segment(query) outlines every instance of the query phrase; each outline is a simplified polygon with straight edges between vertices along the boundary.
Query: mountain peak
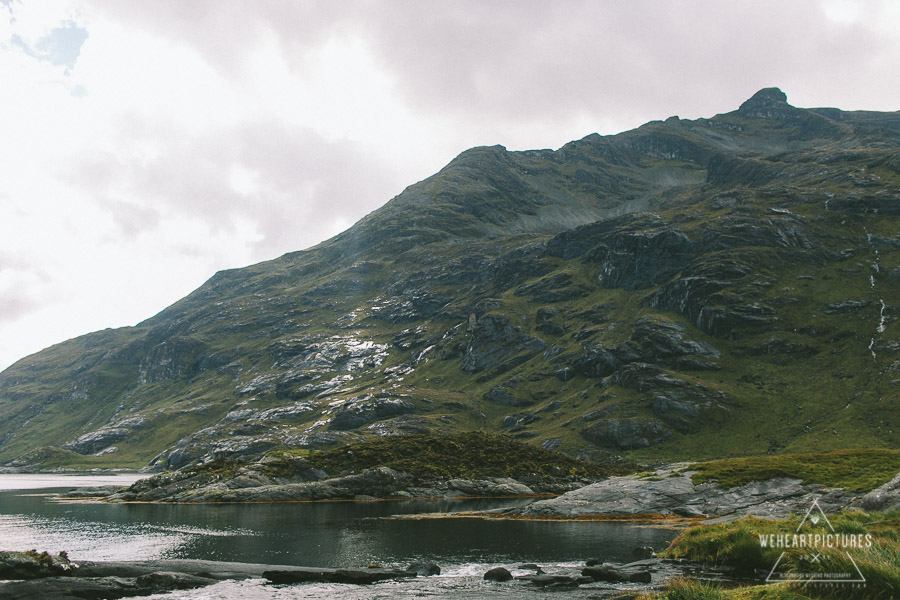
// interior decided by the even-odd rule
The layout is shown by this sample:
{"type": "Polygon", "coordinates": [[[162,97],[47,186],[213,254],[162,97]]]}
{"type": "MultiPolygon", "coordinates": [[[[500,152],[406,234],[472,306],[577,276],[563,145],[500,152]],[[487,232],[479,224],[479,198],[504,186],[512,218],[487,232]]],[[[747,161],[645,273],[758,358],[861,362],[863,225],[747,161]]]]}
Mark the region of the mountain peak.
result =
{"type": "Polygon", "coordinates": [[[738,113],[745,117],[768,118],[782,118],[786,113],[796,110],[788,104],[786,94],[776,87],[762,89],[739,106],[738,113]]]}

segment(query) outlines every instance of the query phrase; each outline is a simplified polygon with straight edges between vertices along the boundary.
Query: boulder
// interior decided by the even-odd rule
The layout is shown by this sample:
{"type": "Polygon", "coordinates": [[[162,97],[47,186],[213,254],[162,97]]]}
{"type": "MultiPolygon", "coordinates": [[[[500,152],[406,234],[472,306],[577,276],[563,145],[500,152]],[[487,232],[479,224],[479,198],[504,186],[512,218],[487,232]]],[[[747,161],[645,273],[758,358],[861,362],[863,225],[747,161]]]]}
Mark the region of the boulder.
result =
{"type": "Polygon", "coordinates": [[[484,580],[502,582],[513,580],[513,577],[509,570],[503,567],[494,567],[486,572],[483,577],[484,580]]]}
{"type": "Polygon", "coordinates": [[[642,560],[652,558],[656,556],[656,554],[653,548],[649,546],[642,546],[633,549],[631,553],[632,558],[636,560],[642,560]]]}
{"type": "Polygon", "coordinates": [[[515,579],[529,582],[534,585],[546,589],[568,589],[576,587],[583,583],[590,583],[594,580],[584,577],[578,577],[560,574],[540,574],[520,576],[515,579]]]}
{"type": "Polygon", "coordinates": [[[142,575],[136,578],[136,583],[140,588],[144,588],[150,590],[155,594],[163,593],[176,590],[194,589],[207,586],[216,583],[216,579],[198,576],[185,573],[169,571],[159,571],[153,573],[142,575]]]}
{"type": "Polygon", "coordinates": [[[585,567],[582,571],[583,576],[590,577],[593,581],[614,582],[651,583],[651,574],[649,570],[645,569],[627,569],[604,563],[599,565],[589,566],[585,567]]]}
{"type": "Polygon", "coordinates": [[[889,511],[900,510],[900,472],[895,477],[888,482],[866,494],[861,498],[854,502],[854,505],[867,511],[889,511]]]}
{"type": "Polygon", "coordinates": [[[32,579],[59,576],[65,576],[72,575],[74,566],[70,562],[64,552],[57,555],[50,555],[46,551],[39,553],[33,550],[28,552],[0,551],[0,580],[7,579],[32,579]]]}

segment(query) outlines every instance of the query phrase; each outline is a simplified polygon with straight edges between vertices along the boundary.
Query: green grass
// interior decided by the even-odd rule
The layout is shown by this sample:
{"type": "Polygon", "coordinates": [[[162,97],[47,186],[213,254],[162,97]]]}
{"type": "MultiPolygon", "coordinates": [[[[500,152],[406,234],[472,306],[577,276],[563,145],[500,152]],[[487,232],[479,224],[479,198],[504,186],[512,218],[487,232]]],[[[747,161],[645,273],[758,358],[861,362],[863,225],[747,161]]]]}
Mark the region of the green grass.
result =
{"type": "MultiPolygon", "coordinates": [[[[381,367],[356,373],[353,385],[317,400],[315,409],[300,419],[271,423],[279,442],[294,437],[331,414],[328,403],[366,393],[406,393],[433,433],[474,430],[500,431],[505,416],[533,418],[510,433],[535,444],[557,437],[564,452],[601,459],[620,454],[644,462],[695,461],[739,456],[900,447],[900,424],[894,404],[897,355],[885,351],[874,361],[867,349],[878,319],[878,299],[900,298],[900,282],[884,275],[900,264],[900,249],[882,245],[876,288],[869,284],[875,254],[865,234],[896,239],[900,218],[886,211],[852,217],[825,206],[825,199],[886,196],[900,182],[895,149],[874,130],[859,138],[811,140],[799,129],[731,114],[717,120],[743,129],[720,129],[710,138],[703,123],[659,122],[613,138],[595,136],[567,145],[563,152],[506,153],[497,148],[474,150],[344,233],[312,249],[217,275],[195,292],[137,327],[99,332],[60,344],[18,363],[0,375],[0,464],[45,446],[59,446],[125,415],[147,417],[152,423],[117,445],[118,453],[96,458],[58,454],[38,468],[85,465],[142,466],[193,433],[215,425],[234,408],[268,409],[291,401],[290,393],[269,389],[249,397],[238,391],[256,377],[284,373],[272,352],[279,342],[349,336],[390,346],[390,355],[381,367]],[[777,317],[765,328],[746,327],[715,337],[701,330],[683,308],[657,310],[647,303],[659,286],[633,290],[602,288],[598,260],[547,256],[540,249],[559,232],[597,217],[634,209],[648,213],[618,216],[608,224],[619,234],[632,237],[674,228],[694,239],[722,239],[715,230],[743,224],[762,231],[772,223],[789,237],[794,230],[808,236],[809,245],[802,250],[752,246],[710,249],[694,259],[694,265],[732,258],[750,267],[750,273],[717,293],[710,305],[755,304],[772,307],[777,317]],[[691,387],[687,399],[701,407],[701,414],[680,428],[652,410],[653,395],[673,389],[639,392],[603,379],[576,375],[562,382],[553,375],[564,363],[538,355],[504,373],[463,373],[459,364],[471,337],[463,326],[469,313],[501,312],[523,331],[561,349],[569,361],[591,343],[607,348],[630,340],[636,319],[649,316],[685,326],[685,340],[712,344],[720,353],[716,370],[687,370],[665,358],[645,357],[691,387]],[[665,442],[634,450],[594,445],[582,436],[584,413],[615,405],[611,419],[659,420],[674,433],[665,442]],[[438,314],[392,323],[376,317],[372,306],[432,295],[446,302],[438,314]],[[409,364],[412,352],[390,345],[401,329],[423,327],[421,350],[433,345],[433,352],[400,382],[385,377],[383,367],[409,364]],[[572,276],[569,287],[591,289],[590,295],[556,302],[517,294],[527,286],[560,274],[572,276]],[[753,168],[732,173],[729,180],[704,182],[705,156],[724,151],[712,139],[733,140],[733,156],[753,168]],[[186,372],[172,379],[145,381],[140,371],[165,365],[159,351],[178,339],[197,351],[169,357],[186,372]],[[515,377],[521,381],[516,393],[532,402],[515,408],[484,400],[486,391],[515,377]],[[568,331],[538,332],[536,311],[549,306],[558,309],[557,323],[568,331]],[[870,305],[850,314],[826,314],[825,303],[861,299],[870,305]],[[753,353],[772,338],[810,353],[753,353]],[[578,314],[610,302],[607,324],[590,323],[578,314]],[[882,177],[880,187],[858,188],[852,179],[865,169],[882,177]],[[204,414],[184,412],[192,402],[210,405],[204,414]],[[772,169],[784,174],[769,182],[772,169]],[[578,337],[585,326],[594,334],[578,337]]],[[[885,474],[878,456],[872,473],[862,461],[847,465],[847,472],[866,466],[863,476],[842,475],[843,465],[800,471],[789,461],[741,468],[748,477],[802,473],[805,480],[865,489],[885,474]]],[[[888,321],[883,341],[900,340],[900,321],[888,321]]],[[[236,423],[215,434],[227,440],[241,424],[236,423]]],[[[319,374],[325,380],[343,372],[338,365],[319,374]]],[[[733,478],[720,467],[715,477],[728,486],[733,478]]],[[[375,435],[364,427],[355,431],[361,438],[375,435]]],[[[600,238],[585,243],[616,244],[600,238]]]]}
{"type": "Polygon", "coordinates": [[[740,587],[731,588],[684,578],[669,582],[667,591],[659,594],[645,594],[638,596],[638,600],[810,600],[810,596],[800,594],[790,589],[787,585],[779,584],[740,587]]]}
{"type": "MultiPolygon", "coordinates": [[[[376,439],[314,454],[302,453],[310,464],[333,476],[346,472],[358,472],[380,466],[385,466],[420,477],[451,477],[468,478],[491,477],[536,477],[544,479],[559,477],[575,477],[598,478],[631,472],[635,469],[626,465],[601,465],[576,459],[561,453],[550,451],[501,435],[478,432],[468,432],[443,436],[417,435],[376,439]]],[[[265,466],[273,475],[288,475],[278,471],[283,467],[290,468],[290,460],[283,463],[269,463],[265,466]]],[[[294,452],[285,452],[289,457],[298,454],[294,452]]]]}
{"type": "MultiPolygon", "coordinates": [[[[731,600],[742,600],[746,598],[771,597],[764,594],[771,591],[778,598],[858,598],[862,600],[886,600],[900,596],[900,511],[867,514],[855,510],[827,516],[835,533],[872,535],[872,546],[849,550],[821,548],[820,563],[811,563],[805,550],[788,549],[779,564],[779,571],[791,573],[810,573],[815,571],[855,573],[855,562],[866,581],[865,587],[806,585],[794,582],[769,586],[753,586],[731,590],[709,589],[694,582],[675,582],[673,589],[657,598],[664,600],[687,598],[721,598],[731,600]],[[847,560],[846,553],[852,553],[853,564],[847,560]]],[[[737,568],[736,574],[750,577],[773,568],[784,550],[776,547],[761,548],[760,537],[769,534],[793,534],[801,525],[802,515],[795,515],[785,520],[771,520],[748,517],[727,523],[691,528],[677,537],[660,556],[710,564],[725,565],[737,568]]],[[[808,534],[831,534],[823,520],[816,526],[807,521],[802,532],[808,534]]]]}
{"type": "Polygon", "coordinates": [[[828,487],[845,489],[851,492],[867,492],[885,483],[897,474],[900,463],[900,451],[887,449],[859,449],[838,451],[820,454],[792,454],[729,459],[693,464],[688,469],[698,471],[691,476],[695,484],[714,481],[726,489],[743,485],[753,481],[761,481],[778,477],[800,478],[805,484],[818,484],[828,487]]]}

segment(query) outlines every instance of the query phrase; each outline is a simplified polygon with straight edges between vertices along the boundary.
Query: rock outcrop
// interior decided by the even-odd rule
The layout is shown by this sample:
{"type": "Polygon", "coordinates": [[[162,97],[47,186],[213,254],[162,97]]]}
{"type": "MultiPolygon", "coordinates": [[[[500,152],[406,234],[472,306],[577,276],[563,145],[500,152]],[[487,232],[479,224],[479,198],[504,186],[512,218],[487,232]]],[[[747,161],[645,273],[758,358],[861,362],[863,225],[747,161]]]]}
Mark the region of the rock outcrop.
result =
{"type": "Polygon", "coordinates": [[[614,477],[547,500],[540,500],[520,509],[514,509],[516,514],[537,517],[575,517],[589,515],[670,515],[686,517],[698,517],[736,515],[751,515],[767,517],[785,517],[794,512],[805,512],[816,498],[824,511],[841,510],[853,499],[853,495],[838,489],[824,489],[818,485],[803,485],[799,479],[777,478],[748,484],[725,490],[716,483],[694,484],[689,473],[668,471],[649,479],[636,476],[614,477]]]}

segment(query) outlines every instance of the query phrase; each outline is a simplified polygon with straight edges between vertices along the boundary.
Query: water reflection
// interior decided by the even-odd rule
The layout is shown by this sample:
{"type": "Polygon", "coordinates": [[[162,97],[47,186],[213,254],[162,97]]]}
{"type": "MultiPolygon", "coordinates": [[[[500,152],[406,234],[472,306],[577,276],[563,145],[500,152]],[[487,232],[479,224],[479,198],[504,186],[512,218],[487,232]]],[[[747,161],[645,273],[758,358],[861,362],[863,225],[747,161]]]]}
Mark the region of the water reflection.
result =
{"type": "Polygon", "coordinates": [[[99,560],[137,560],[153,558],[190,558],[307,566],[355,566],[377,562],[385,565],[404,564],[412,560],[432,560],[440,564],[584,561],[591,557],[627,562],[634,546],[664,547],[675,535],[669,530],[614,523],[499,521],[463,518],[441,519],[401,519],[381,518],[394,515],[488,509],[522,504],[528,500],[411,501],[395,502],[196,505],[55,503],[45,496],[8,491],[0,493],[0,538],[7,549],[67,550],[73,558],[99,560]]]}

